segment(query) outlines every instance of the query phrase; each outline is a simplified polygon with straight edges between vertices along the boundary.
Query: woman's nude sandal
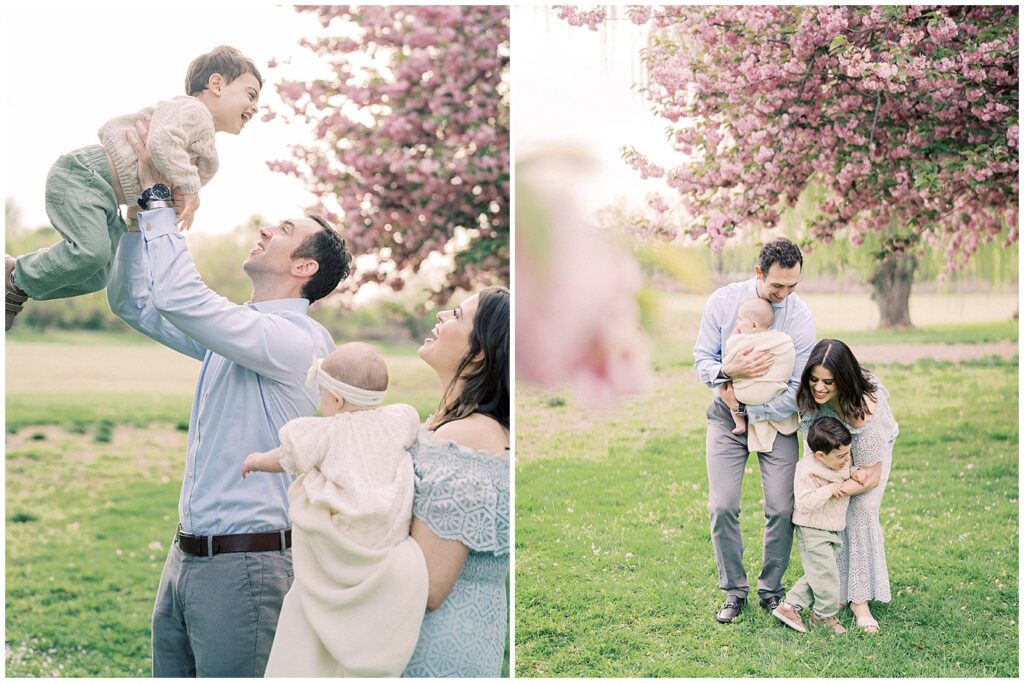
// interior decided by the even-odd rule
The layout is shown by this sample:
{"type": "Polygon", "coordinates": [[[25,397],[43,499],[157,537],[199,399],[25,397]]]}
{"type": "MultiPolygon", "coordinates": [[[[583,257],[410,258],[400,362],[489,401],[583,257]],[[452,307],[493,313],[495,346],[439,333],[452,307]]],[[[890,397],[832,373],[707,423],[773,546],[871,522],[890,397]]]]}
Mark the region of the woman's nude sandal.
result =
{"type": "Polygon", "coordinates": [[[878,622],[872,617],[863,618],[855,614],[856,625],[866,633],[878,633],[880,629],[878,622]]]}

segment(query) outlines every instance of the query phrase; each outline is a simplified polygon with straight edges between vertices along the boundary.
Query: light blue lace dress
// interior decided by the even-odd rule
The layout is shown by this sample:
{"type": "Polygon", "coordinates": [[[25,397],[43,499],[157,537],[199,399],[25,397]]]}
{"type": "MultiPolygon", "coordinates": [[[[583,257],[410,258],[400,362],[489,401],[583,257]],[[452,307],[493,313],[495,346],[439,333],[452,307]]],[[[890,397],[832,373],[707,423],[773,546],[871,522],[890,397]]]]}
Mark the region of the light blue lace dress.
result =
{"type": "MultiPolygon", "coordinates": [[[[853,464],[858,467],[868,467],[881,460],[882,466],[880,483],[875,489],[850,497],[846,528],[842,533],[843,545],[838,561],[840,573],[840,603],[874,601],[887,602],[892,599],[880,517],[880,508],[891,469],[893,450],[899,429],[888,402],[889,392],[873,377],[878,387],[877,395],[876,417],[859,429],[843,422],[853,435],[851,452],[853,464]]],[[[823,405],[813,414],[801,417],[800,428],[806,445],[807,431],[815,419],[827,416],[839,418],[828,405],[823,405]]]]}
{"type": "Polygon", "coordinates": [[[411,450],[415,475],[413,514],[441,538],[460,541],[469,548],[468,556],[453,589],[438,609],[426,612],[416,648],[402,677],[497,677],[501,675],[508,623],[505,581],[509,571],[510,467],[508,456],[471,451],[450,443],[439,443],[431,432],[421,431],[420,438],[411,450]]]}

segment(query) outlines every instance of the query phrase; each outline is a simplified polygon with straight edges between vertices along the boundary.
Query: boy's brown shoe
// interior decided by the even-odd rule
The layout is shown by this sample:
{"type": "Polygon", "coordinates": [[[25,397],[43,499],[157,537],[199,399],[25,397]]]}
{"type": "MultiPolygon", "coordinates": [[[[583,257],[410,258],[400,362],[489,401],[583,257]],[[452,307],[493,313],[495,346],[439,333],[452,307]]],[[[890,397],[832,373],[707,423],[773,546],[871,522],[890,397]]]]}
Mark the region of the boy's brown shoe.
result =
{"type": "Polygon", "coordinates": [[[805,634],[807,630],[803,623],[801,615],[797,608],[783,601],[772,611],[772,615],[791,628],[805,634]]]}
{"type": "Polygon", "coordinates": [[[11,274],[17,261],[9,255],[5,255],[5,331],[12,327],[14,318],[22,309],[24,304],[29,298],[25,293],[15,289],[11,283],[11,274]]]}
{"type": "Polygon", "coordinates": [[[847,633],[847,629],[843,626],[835,615],[828,618],[821,618],[812,612],[810,616],[810,621],[812,625],[822,627],[827,629],[838,635],[842,635],[847,633]]]}

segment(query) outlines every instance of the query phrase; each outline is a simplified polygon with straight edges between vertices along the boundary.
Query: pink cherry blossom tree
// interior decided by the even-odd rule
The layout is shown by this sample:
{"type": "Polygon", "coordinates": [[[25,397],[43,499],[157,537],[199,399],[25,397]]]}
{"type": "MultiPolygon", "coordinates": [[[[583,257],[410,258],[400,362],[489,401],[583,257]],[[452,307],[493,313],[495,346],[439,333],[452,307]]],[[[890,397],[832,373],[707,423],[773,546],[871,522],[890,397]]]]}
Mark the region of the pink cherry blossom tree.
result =
{"type": "MultiPolygon", "coordinates": [[[[678,202],[651,201],[651,208],[676,209],[693,217],[686,230],[693,238],[706,238],[715,252],[742,228],[772,227],[811,183],[827,188],[803,243],[808,247],[843,237],[858,245],[874,232],[876,268],[871,278],[884,327],[910,326],[908,299],[916,265],[915,255],[928,245],[945,253],[949,271],[962,267],[982,243],[997,240],[1010,244],[1018,238],[1018,7],[991,6],[774,6],[628,7],[623,18],[653,27],[650,42],[642,57],[649,79],[644,92],[667,123],[670,144],[683,158],[675,167],[659,166],[635,149],[623,150],[626,161],[645,177],[662,177],[678,194],[678,202]]],[[[558,14],[571,24],[596,29],[615,12],[561,7],[558,14]]]]}
{"type": "Polygon", "coordinates": [[[443,303],[456,288],[468,289],[480,284],[509,284],[509,14],[507,6],[296,6],[297,11],[315,13],[329,36],[301,41],[329,67],[329,77],[302,81],[284,80],[277,87],[289,119],[308,122],[315,127],[314,140],[293,146],[293,158],[269,162],[270,168],[300,178],[319,199],[329,216],[345,225],[345,235],[356,254],[375,254],[382,267],[363,273],[361,282],[375,281],[399,290],[433,253],[454,252],[454,270],[434,299],[443,303]]]}

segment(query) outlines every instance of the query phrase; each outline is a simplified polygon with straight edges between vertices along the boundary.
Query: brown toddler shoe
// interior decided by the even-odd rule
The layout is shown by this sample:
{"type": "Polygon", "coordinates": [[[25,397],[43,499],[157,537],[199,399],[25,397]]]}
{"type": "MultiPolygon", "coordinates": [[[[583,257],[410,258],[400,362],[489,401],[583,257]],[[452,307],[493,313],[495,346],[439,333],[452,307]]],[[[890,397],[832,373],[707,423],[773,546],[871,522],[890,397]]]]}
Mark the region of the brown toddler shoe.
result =
{"type": "Polygon", "coordinates": [[[810,621],[812,625],[822,627],[827,629],[838,635],[842,635],[847,633],[847,629],[843,626],[835,615],[828,618],[822,618],[812,612],[810,616],[810,621]]]}
{"type": "Polygon", "coordinates": [[[11,282],[11,277],[16,261],[13,257],[5,254],[5,332],[12,327],[15,316],[22,310],[24,304],[29,298],[25,293],[15,288],[11,282]]]}
{"type": "Polygon", "coordinates": [[[795,607],[783,601],[772,611],[772,615],[791,628],[802,633],[807,633],[807,630],[803,623],[799,610],[795,607]]]}

